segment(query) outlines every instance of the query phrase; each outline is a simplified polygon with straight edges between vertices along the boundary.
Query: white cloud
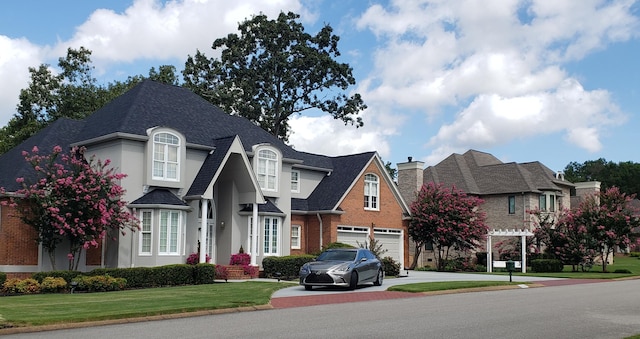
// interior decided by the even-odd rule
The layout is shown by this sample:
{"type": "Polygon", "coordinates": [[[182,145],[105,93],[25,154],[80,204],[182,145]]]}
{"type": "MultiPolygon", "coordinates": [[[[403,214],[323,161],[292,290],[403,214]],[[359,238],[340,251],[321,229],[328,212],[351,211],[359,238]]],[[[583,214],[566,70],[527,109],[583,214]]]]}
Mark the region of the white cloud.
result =
{"type": "Polygon", "coordinates": [[[239,22],[261,12],[275,18],[281,11],[298,11],[302,8],[297,0],[264,1],[260,0],[244,1],[239,2],[219,0],[203,1],[191,0],[167,2],[163,4],[154,0],[137,0],[121,14],[107,9],[96,10],[83,24],[79,26],[71,39],[58,44],[57,53],[63,56],[68,46],[76,47],[83,46],[93,51],[92,57],[96,64],[119,62],[129,62],[139,59],[157,59],[164,60],[173,58],[184,61],[189,53],[193,55],[197,48],[212,57],[211,45],[214,40],[236,31],[239,22]]]}
{"type": "MultiPolygon", "coordinates": [[[[428,116],[450,114],[441,119],[448,120],[427,143],[433,150],[426,161],[440,160],[453,152],[462,152],[470,148],[486,148],[525,138],[536,138],[553,133],[564,135],[566,141],[589,151],[596,151],[602,148],[601,138],[605,130],[626,120],[606,90],[588,90],[564,69],[567,64],[606,47],[610,43],[638,37],[638,19],[632,12],[633,1],[604,2],[596,0],[567,2],[501,0],[489,1],[415,1],[395,0],[386,8],[373,4],[360,18],[356,27],[371,30],[378,38],[380,46],[375,53],[375,66],[368,78],[362,81],[359,90],[370,106],[393,103],[401,110],[419,111],[428,116]]],[[[413,117],[415,122],[432,120],[413,117]]]]}
{"type": "Polygon", "coordinates": [[[34,67],[40,64],[45,48],[34,45],[24,38],[16,39],[12,39],[0,34],[0,67],[0,101],[0,126],[4,126],[16,111],[20,89],[26,87],[29,79],[28,67],[34,67]]]}

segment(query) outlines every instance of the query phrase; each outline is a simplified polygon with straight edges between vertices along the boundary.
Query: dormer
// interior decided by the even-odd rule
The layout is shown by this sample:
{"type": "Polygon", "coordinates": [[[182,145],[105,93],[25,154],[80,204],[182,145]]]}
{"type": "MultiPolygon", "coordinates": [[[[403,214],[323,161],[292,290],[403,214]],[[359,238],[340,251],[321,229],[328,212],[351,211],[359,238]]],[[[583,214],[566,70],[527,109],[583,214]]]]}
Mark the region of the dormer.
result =
{"type": "MultiPolygon", "coordinates": [[[[267,196],[278,197],[280,194],[280,184],[282,179],[282,154],[280,150],[268,144],[261,144],[253,146],[253,151],[254,155],[252,160],[252,164],[259,185],[264,195],[267,196]]],[[[289,188],[289,178],[286,178],[286,182],[289,188]]]]}
{"type": "Polygon", "coordinates": [[[171,187],[179,188],[183,186],[186,158],[186,144],[185,137],[180,133],[170,128],[162,127],[155,127],[147,130],[148,139],[146,147],[146,184],[150,186],[171,187]]]}

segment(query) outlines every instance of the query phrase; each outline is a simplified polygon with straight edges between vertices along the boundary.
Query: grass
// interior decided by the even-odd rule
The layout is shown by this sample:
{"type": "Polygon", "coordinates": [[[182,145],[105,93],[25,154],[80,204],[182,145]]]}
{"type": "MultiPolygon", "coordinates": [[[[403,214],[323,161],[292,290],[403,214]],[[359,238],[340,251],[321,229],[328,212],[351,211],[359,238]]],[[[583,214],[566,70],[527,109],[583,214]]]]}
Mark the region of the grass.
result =
{"type": "Polygon", "coordinates": [[[522,276],[530,276],[553,277],[562,278],[585,279],[615,279],[636,276],[640,276],[640,258],[620,255],[614,258],[614,265],[607,265],[607,272],[602,272],[602,265],[593,266],[589,272],[572,272],[572,266],[565,266],[564,271],[556,273],[528,273],[524,274],[515,272],[512,274],[522,276]],[[617,270],[627,270],[632,273],[611,273],[617,270]]]}
{"type": "Polygon", "coordinates": [[[417,283],[402,285],[395,285],[388,288],[389,291],[396,291],[417,293],[450,290],[477,288],[501,286],[516,285],[523,284],[516,282],[490,281],[450,281],[448,282],[433,282],[417,283]]]}
{"type": "Polygon", "coordinates": [[[0,307],[0,328],[3,328],[2,321],[13,326],[42,325],[140,317],[156,315],[263,305],[268,304],[272,294],[277,290],[291,285],[287,283],[246,281],[241,283],[218,283],[206,285],[200,285],[132,290],[98,293],[51,294],[11,296],[1,298],[0,307]]]}

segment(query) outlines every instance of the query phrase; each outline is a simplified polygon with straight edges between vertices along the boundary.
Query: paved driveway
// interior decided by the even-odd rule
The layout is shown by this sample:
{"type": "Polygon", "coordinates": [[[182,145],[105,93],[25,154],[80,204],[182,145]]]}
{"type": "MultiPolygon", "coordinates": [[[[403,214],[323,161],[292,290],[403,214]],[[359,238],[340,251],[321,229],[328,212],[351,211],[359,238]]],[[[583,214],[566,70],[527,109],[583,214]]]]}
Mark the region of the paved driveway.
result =
{"type": "MultiPolygon", "coordinates": [[[[400,284],[408,284],[422,282],[455,281],[509,281],[509,275],[503,275],[482,274],[464,273],[454,273],[427,271],[409,271],[407,276],[405,271],[401,271],[403,277],[384,279],[382,286],[374,286],[371,284],[360,286],[354,291],[349,291],[342,288],[315,287],[310,291],[306,291],[303,286],[297,285],[276,291],[272,298],[290,297],[299,296],[314,296],[332,294],[359,293],[364,292],[377,292],[386,291],[388,287],[400,284]]],[[[514,282],[534,282],[556,280],[567,280],[560,278],[539,277],[523,276],[514,276],[512,278],[514,282]]]]}

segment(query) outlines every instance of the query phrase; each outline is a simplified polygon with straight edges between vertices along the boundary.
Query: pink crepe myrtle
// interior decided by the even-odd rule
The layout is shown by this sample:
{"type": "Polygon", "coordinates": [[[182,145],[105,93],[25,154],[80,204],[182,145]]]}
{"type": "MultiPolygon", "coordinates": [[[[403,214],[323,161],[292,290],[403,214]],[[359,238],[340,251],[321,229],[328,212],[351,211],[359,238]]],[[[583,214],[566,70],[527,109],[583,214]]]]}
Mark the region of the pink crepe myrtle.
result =
{"type": "Polygon", "coordinates": [[[108,168],[109,160],[103,162],[92,157],[86,160],[84,156],[85,148],[73,147],[67,155],[60,146],[55,146],[50,154],[41,155],[37,146],[30,152],[22,152],[25,159],[32,166],[36,173],[36,177],[31,184],[22,176],[15,180],[23,186],[8,203],[16,208],[22,221],[35,229],[38,235],[37,240],[47,251],[55,270],[55,249],[65,238],[70,245],[68,256],[70,269],[77,269],[82,250],[98,246],[102,239],[114,231],[136,230],[138,226],[136,218],[129,212],[122,198],[124,191],[118,182],[127,175],[115,172],[114,168],[108,168]]]}
{"type": "Polygon", "coordinates": [[[432,243],[436,252],[438,270],[443,270],[449,257],[450,249],[465,251],[472,249],[479,245],[482,240],[486,239],[488,227],[485,223],[485,213],[478,209],[483,202],[479,197],[469,195],[455,187],[446,187],[442,184],[429,183],[424,185],[418,193],[416,199],[410,206],[412,217],[408,231],[409,235],[415,243],[417,252],[410,268],[414,268],[421,250],[427,243],[432,243]]]}

